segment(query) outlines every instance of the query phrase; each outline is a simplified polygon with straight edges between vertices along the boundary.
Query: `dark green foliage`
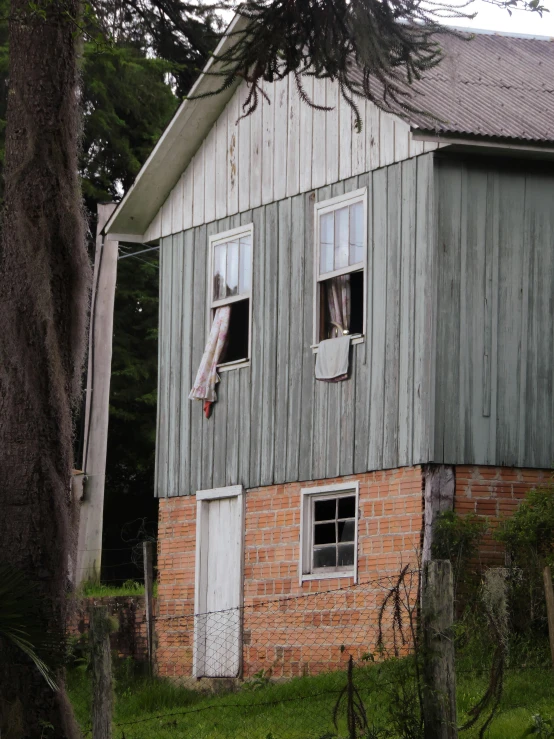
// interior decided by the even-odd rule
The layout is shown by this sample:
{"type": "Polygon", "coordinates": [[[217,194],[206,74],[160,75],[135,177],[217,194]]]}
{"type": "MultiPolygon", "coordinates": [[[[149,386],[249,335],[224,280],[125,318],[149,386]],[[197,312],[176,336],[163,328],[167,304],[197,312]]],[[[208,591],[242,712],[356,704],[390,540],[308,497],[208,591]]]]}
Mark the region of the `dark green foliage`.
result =
{"type": "Polygon", "coordinates": [[[432,554],[433,559],[443,559],[448,560],[452,563],[455,594],[462,582],[466,585],[474,576],[470,566],[470,561],[477,556],[480,542],[488,529],[488,519],[474,515],[461,516],[453,511],[445,511],[437,516],[433,531],[432,554]]]}
{"type": "Polygon", "coordinates": [[[172,66],[163,60],[146,58],[144,48],[126,44],[107,45],[98,51],[95,43],[85,43],[82,78],[85,115],[83,143],[80,165],[84,197],[90,210],[94,212],[96,202],[118,200],[122,190],[127,191],[176,108],[176,99],[165,79],[172,66]]]}
{"type": "Polygon", "coordinates": [[[554,566],[554,484],[530,490],[519,508],[511,517],[503,520],[494,535],[495,539],[504,544],[514,566],[526,568],[538,568],[542,573],[542,569],[546,564],[554,566]]]}

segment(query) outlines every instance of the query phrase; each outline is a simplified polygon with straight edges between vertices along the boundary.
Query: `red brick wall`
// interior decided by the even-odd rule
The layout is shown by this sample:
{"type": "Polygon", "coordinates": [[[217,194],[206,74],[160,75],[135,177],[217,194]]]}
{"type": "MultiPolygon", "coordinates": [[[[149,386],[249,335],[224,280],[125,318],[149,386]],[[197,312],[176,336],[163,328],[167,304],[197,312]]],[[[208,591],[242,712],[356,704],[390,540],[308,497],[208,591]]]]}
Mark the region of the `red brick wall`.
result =
{"type": "MultiPolygon", "coordinates": [[[[501,467],[456,466],[455,510],[460,514],[472,513],[488,517],[492,529],[496,526],[500,518],[510,516],[517,508],[529,490],[552,479],[552,471],[533,469],[525,469],[501,467]]],[[[501,566],[504,564],[504,550],[489,534],[484,540],[480,552],[481,565],[501,566]]]]}
{"type": "MultiPolygon", "coordinates": [[[[422,526],[422,467],[413,467],[318,481],[271,486],[249,490],[246,495],[244,593],[244,674],[249,675],[261,669],[271,669],[274,676],[310,673],[337,666],[351,654],[357,657],[375,647],[377,614],[386,583],[381,588],[362,584],[387,575],[396,575],[404,564],[416,564],[422,526]],[[352,578],[332,578],[299,583],[301,488],[357,480],[359,484],[358,587],[344,590],[354,583],[352,578]],[[276,608],[270,601],[289,597],[276,608]],[[341,591],[330,594],[323,594],[337,589],[341,591]]],[[[192,674],[192,616],[194,605],[194,578],[196,501],[194,496],[160,500],[158,605],[157,632],[158,644],[157,661],[160,674],[178,677],[192,674]]]]}

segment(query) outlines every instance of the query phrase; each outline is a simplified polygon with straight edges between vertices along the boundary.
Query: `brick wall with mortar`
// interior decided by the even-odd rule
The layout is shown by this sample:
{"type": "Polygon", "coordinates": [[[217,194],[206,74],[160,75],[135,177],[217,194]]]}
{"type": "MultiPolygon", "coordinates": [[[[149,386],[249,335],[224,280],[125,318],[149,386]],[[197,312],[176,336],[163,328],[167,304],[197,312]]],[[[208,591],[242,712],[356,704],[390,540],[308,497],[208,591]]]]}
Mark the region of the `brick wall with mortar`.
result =
{"type": "Polygon", "coordinates": [[[144,600],[144,596],[107,596],[99,598],[84,598],[76,602],[70,616],[69,629],[69,634],[74,637],[79,637],[88,633],[90,618],[90,609],[96,605],[103,605],[108,607],[109,613],[117,619],[118,627],[110,636],[111,646],[114,654],[122,658],[130,658],[138,662],[147,660],[148,654],[147,646],[146,615],[144,600]]]}
{"type": "MultiPolygon", "coordinates": [[[[365,582],[388,573],[397,574],[401,565],[416,561],[421,538],[423,474],[419,466],[332,479],[272,486],[248,490],[246,496],[244,585],[244,630],[243,663],[245,676],[270,668],[274,677],[309,673],[340,666],[351,652],[356,657],[369,649],[376,632],[376,612],[381,590],[359,587],[365,582]],[[326,595],[327,591],[343,588],[353,580],[345,578],[307,581],[300,585],[298,579],[298,564],[300,552],[300,488],[356,480],[360,483],[360,510],[358,545],[358,596],[351,590],[326,595]],[[267,613],[271,600],[287,598],[276,613],[267,613]]],[[[158,646],[157,661],[160,674],[176,677],[187,677],[192,673],[196,507],[195,496],[160,500],[158,614],[156,627],[158,646]]],[[[488,517],[493,527],[498,518],[512,514],[528,490],[551,479],[552,471],[496,467],[456,466],[455,510],[461,514],[474,513],[488,517]]],[[[480,558],[483,565],[502,565],[505,557],[501,548],[489,535],[482,543],[480,558]]]]}
{"type": "MultiPolygon", "coordinates": [[[[366,586],[345,590],[353,578],[330,578],[299,583],[301,488],[359,481],[358,579],[359,585],[388,574],[396,575],[404,564],[416,564],[422,526],[422,470],[420,466],[355,475],[341,478],[271,486],[247,490],[246,497],[244,580],[244,622],[243,672],[246,677],[262,669],[271,669],[274,677],[311,673],[338,667],[352,653],[356,658],[375,647],[380,590],[366,586]],[[291,598],[274,613],[268,600],[291,598]],[[323,593],[339,588],[340,592],[328,596],[323,593]]],[[[196,525],[196,498],[190,496],[160,500],[158,565],[157,662],[159,674],[179,678],[191,675],[193,650],[192,615],[194,608],[194,572],[196,525]]]]}
{"type": "MultiPolygon", "coordinates": [[[[495,527],[500,519],[510,516],[517,508],[529,490],[552,480],[553,471],[549,470],[498,467],[457,466],[455,472],[456,483],[455,496],[455,511],[460,514],[475,514],[489,518],[491,530],[495,527]]],[[[481,566],[501,566],[505,564],[504,551],[501,545],[494,541],[489,532],[481,544],[479,555],[481,566]]]]}

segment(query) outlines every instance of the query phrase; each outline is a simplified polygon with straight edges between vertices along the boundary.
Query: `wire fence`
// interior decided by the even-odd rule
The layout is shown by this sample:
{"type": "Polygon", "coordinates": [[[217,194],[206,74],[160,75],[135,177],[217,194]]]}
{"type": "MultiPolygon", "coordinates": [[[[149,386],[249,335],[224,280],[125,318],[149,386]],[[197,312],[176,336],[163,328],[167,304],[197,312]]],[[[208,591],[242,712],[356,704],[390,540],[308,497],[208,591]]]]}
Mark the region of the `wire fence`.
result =
{"type": "MultiPolygon", "coordinates": [[[[117,687],[121,698],[114,717],[114,737],[164,739],[171,737],[268,739],[399,738],[423,736],[421,633],[421,572],[407,566],[401,571],[357,583],[325,589],[325,580],[308,584],[311,591],[268,599],[246,592],[241,607],[195,613],[193,592],[191,598],[156,604],[154,626],[152,677],[138,686],[125,674],[117,674],[117,687]],[[127,707],[127,695],[138,695],[127,707]]],[[[484,610],[482,616],[468,624],[463,618],[454,624],[447,638],[458,643],[455,672],[458,683],[458,721],[461,737],[489,736],[480,730],[521,710],[524,701],[513,687],[503,699],[502,686],[534,683],[538,698],[543,699],[542,691],[554,691],[554,679],[544,664],[529,659],[509,661],[506,635],[499,637],[497,624],[490,630],[491,615],[484,610]],[[475,640],[475,629],[481,630],[480,639],[475,640]],[[517,695],[516,706],[510,696],[517,695]]],[[[130,656],[112,636],[114,652],[147,665],[145,601],[139,596],[133,615],[119,629],[123,633],[135,630],[138,647],[130,656]]],[[[84,733],[92,734],[89,724],[83,724],[84,733]]],[[[122,598],[116,608],[127,607],[122,598]]]]}

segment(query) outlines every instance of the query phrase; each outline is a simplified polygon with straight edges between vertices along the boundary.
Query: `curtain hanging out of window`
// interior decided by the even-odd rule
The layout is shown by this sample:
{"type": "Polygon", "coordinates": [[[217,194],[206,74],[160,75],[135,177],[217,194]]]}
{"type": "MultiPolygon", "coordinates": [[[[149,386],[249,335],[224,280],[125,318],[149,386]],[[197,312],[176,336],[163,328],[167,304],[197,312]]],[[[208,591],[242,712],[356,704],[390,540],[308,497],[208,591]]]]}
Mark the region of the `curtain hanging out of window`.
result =
{"type": "Polygon", "coordinates": [[[201,360],[194,384],[189,395],[189,399],[196,399],[204,402],[204,414],[209,418],[212,404],[217,401],[216,385],[220,380],[217,370],[217,366],[223,353],[228,336],[231,311],[231,306],[227,305],[216,309],[208,340],[201,360]]]}

